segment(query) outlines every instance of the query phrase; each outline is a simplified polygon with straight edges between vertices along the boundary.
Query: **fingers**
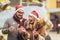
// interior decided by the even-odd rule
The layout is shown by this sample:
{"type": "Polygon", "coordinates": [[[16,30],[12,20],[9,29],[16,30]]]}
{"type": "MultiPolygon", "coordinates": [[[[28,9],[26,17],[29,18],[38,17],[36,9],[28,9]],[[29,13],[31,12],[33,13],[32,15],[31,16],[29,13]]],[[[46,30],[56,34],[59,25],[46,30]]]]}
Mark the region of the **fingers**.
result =
{"type": "Polygon", "coordinates": [[[12,26],[10,26],[9,29],[10,32],[13,32],[15,28],[12,26]]]}

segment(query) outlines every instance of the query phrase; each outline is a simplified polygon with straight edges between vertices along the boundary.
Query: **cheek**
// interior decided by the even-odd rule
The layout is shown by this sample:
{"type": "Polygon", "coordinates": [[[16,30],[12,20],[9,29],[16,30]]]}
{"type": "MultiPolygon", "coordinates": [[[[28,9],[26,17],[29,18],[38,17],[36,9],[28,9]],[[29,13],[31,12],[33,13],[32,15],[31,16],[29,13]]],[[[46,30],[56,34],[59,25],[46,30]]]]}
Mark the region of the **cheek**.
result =
{"type": "Polygon", "coordinates": [[[17,17],[19,14],[20,13],[16,13],[17,17]]]}
{"type": "Polygon", "coordinates": [[[29,20],[33,20],[30,16],[29,19],[29,20]]]}
{"type": "Polygon", "coordinates": [[[23,14],[19,14],[22,16],[23,16],[23,14]]]}

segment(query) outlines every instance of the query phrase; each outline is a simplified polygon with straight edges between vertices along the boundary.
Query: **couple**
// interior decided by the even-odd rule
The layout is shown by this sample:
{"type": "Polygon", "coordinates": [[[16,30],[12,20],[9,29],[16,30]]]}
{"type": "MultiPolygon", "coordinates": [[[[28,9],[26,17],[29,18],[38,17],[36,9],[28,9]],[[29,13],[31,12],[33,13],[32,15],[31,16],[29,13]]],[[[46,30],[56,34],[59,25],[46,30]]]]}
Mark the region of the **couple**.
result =
{"type": "MultiPolygon", "coordinates": [[[[22,35],[18,33],[20,32],[25,28],[28,28],[29,25],[30,24],[34,24],[34,22],[39,20],[39,16],[37,12],[34,10],[30,13],[29,12],[29,17],[27,21],[25,18],[23,18],[24,11],[22,6],[21,5],[17,5],[16,8],[16,9],[15,13],[13,17],[7,20],[6,21],[3,28],[2,32],[5,34],[8,34],[8,39],[6,40],[23,40],[22,36],[20,36],[22,35]],[[27,24],[28,22],[29,24],[27,24]],[[27,26],[28,27],[26,27],[26,26],[27,26]]],[[[31,28],[32,28],[32,27],[31,26],[31,28]]]]}

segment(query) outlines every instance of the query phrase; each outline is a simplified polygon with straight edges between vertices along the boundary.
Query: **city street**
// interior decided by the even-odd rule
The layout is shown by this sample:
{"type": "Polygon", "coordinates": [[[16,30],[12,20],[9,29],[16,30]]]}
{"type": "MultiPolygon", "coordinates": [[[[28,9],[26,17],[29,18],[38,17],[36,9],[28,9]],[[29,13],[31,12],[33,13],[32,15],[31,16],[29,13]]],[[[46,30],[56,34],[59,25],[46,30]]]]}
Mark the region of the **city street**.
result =
{"type": "MultiPolygon", "coordinates": [[[[7,19],[13,16],[14,13],[14,9],[9,9],[11,10],[6,10],[2,12],[0,12],[0,26],[3,26],[4,23],[6,19],[7,19]]],[[[60,40],[60,34],[58,34],[55,32],[49,32],[50,37],[51,35],[52,40],[60,40]]]]}
{"type": "MultiPolygon", "coordinates": [[[[50,38],[49,37],[51,37],[51,40],[60,40],[60,33],[55,32],[58,31],[59,32],[60,29],[60,0],[0,0],[0,40],[7,40],[8,37],[10,40],[15,40],[16,37],[16,40],[17,40],[17,34],[20,33],[20,28],[22,31],[23,27],[27,26],[26,28],[29,28],[29,29],[32,28],[33,29],[33,34],[35,30],[34,29],[35,29],[34,25],[35,26],[35,24],[37,24],[36,26],[36,29],[38,29],[38,31],[39,33],[37,33],[41,35],[42,34],[42,36],[45,36],[46,37],[46,39],[42,39],[39,37],[41,40],[49,40],[50,38]],[[24,22],[25,20],[23,20],[21,21],[21,19],[22,19],[24,18],[27,19],[26,23],[24,24],[24,22]],[[44,29],[40,29],[44,27],[46,28],[46,31],[44,29]],[[7,20],[7,19],[13,18],[11,20],[7,20]],[[45,33],[48,33],[46,35],[48,35],[48,36],[45,36],[45,33]],[[39,21],[35,22],[35,19],[39,21]],[[23,18],[21,14],[23,13],[23,18]],[[50,29],[54,31],[51,31],[49,30],[50,29]],[[32,24],[32,26],[30,26],[30,24],[32,24]],[[2,28],[5,27],[6,29],[2,28]],[[41,21],[41,19],[44,21],[41,21]],[[42,22],[42,23],[39,23],[39,22],[42,22]],[[41,27],[41,24],[42,24],[42,27],[41,27]],[[21,26],[24,26],[21,28],[21,26]],[[4,33],[6,31],[7,33],[4,33]],[[16,8],[15,6],[17,6],[16,8]],[[21,12],[22,10],[23,12],[21,12]],[[28,24],[26,24],[27,22],[28,24]],[[10,30],[12,30],[11,32],[10,30]],[[1,36],[3,37],[1,38],[1,36]],[[11,37],[9,38],[9,36],[11,37]],[[20,5],[18,6],[18,5],[20,5]],[[30,20],[30,19],[32,19],[30,20]],[[17,24],[17,23],[19,23],[17,24]],[[38,25],[38,24],[40,24],[38,25]],[[11,26],[13,26],[11,27],[11,26]],[[2,30],[4,30],[2,31],[2,30]],[[42,30],[40,31],[40,30],[42,30]],[[2,32],[4,32],[2,33],[2,32]],[[15,32],[17,32],[15,33],[15,32]],[[8,36],[8,35],[10,35],[8,36]],[[21,6],[21,7],[20,6],[21,6]],[[34,10],[34,11],[33,10],[34,10]],[[33,11],[33,12],[32,11],[33,11]],[[36,11],[36,12],[35,12],[36,11]],[[30,15],[29,14],[30,14],[30,15]],[[31,14],[32,14],[32,15],[31,14]],[[13,19],[13,20],[12,20],[13,19]],[[10,23],[11,23],[11,24],[10,23]],[[5,25],[4,25],[5,24],[5,25]],[[21,24],[22,24],[22,25],[21,24]],[[25,24],[26,24],[26,25],[25,24]],[[29,25],[28,24],[29,24],[29,25]],[[20,25],[21,25],[21,26],[20,25]],[[27,25],[28,25],[28,26],[27,25]],[[15,27],[16,26],[16,27],[15,27]],[[13,29],[13,30],[12,29],[13,29]],[[42,31],[42,32],[41,31],[42,31]],[[41,32],[41,33],[40,32],[41,32]],[[3,33],[4,33],[4,34],[3,33]],[[15,35],[16,35],[16,36],[15,35]]],[[[26,36],[26,38],[29,38],[27,40],[30,40],[30,35],[29,36],[26,36]]],[[[33,38],[33,37],[36,37],[36,38],[39,40],[38,38],[37,38],[38,36],[37,37],[35,35],[33,35],[31,37],[33,38]]],[[[24,32],[21,33],[26,34],[24,32]]],[[[24,29],[23,31],[25,31],[24,29]]],[[[20,38],[19,40],[21,40],[20,38]]],[[[22,35],[25,36],[25,35],[22,35]]],[[[25,38],[23,37],[23,38],[25,38]]],[[[19,35],[18,35],[19,36],[19,35]]],[[[20,37],[21,38],[21,37],[20,37]]],[[[35,39],[34,40],[35,40],[35,39]]]]}
{"type": "Polygon", "coordinates": [[[51,35],[52,40],[60,40],[60,34],[58,34],[55,32],[49,32],[50,37],[51,35]]]}

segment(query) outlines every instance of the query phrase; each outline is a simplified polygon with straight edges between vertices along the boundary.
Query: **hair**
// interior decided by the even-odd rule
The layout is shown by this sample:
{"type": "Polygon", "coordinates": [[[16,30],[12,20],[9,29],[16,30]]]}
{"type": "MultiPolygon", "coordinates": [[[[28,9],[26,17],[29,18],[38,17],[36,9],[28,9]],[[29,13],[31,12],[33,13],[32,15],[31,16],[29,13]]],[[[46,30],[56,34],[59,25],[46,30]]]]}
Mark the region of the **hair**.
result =
{"type": "MultiPolygon", "coordinates": [[[[35,35],[41,34],[40,35],[44,37],[45,37],[45,29],[43,28],[45,24],[45,23],[44,19],[42,19],[38,21],[36,19],[32,27],[35,29],[31,30],[34,31],[32,30],[36,29],[36,32],[39,33],[35,35]],[[43,24],[42,26],[40,25],[43,24]],[[37,27],[38,27],[38,28],[37,29],[37,27]],[[42,34],[42,32],[43,32],[43,33],[42,34]]],[[[28,20],[26,28],[27,26],[29,29],[30,25],[28,20]]],[[[31,36],[34,34],[32,32],[29,34],[33,34],[31,36]]],[[[27,31],[29,32],[28,29],[27,31]]]]}

